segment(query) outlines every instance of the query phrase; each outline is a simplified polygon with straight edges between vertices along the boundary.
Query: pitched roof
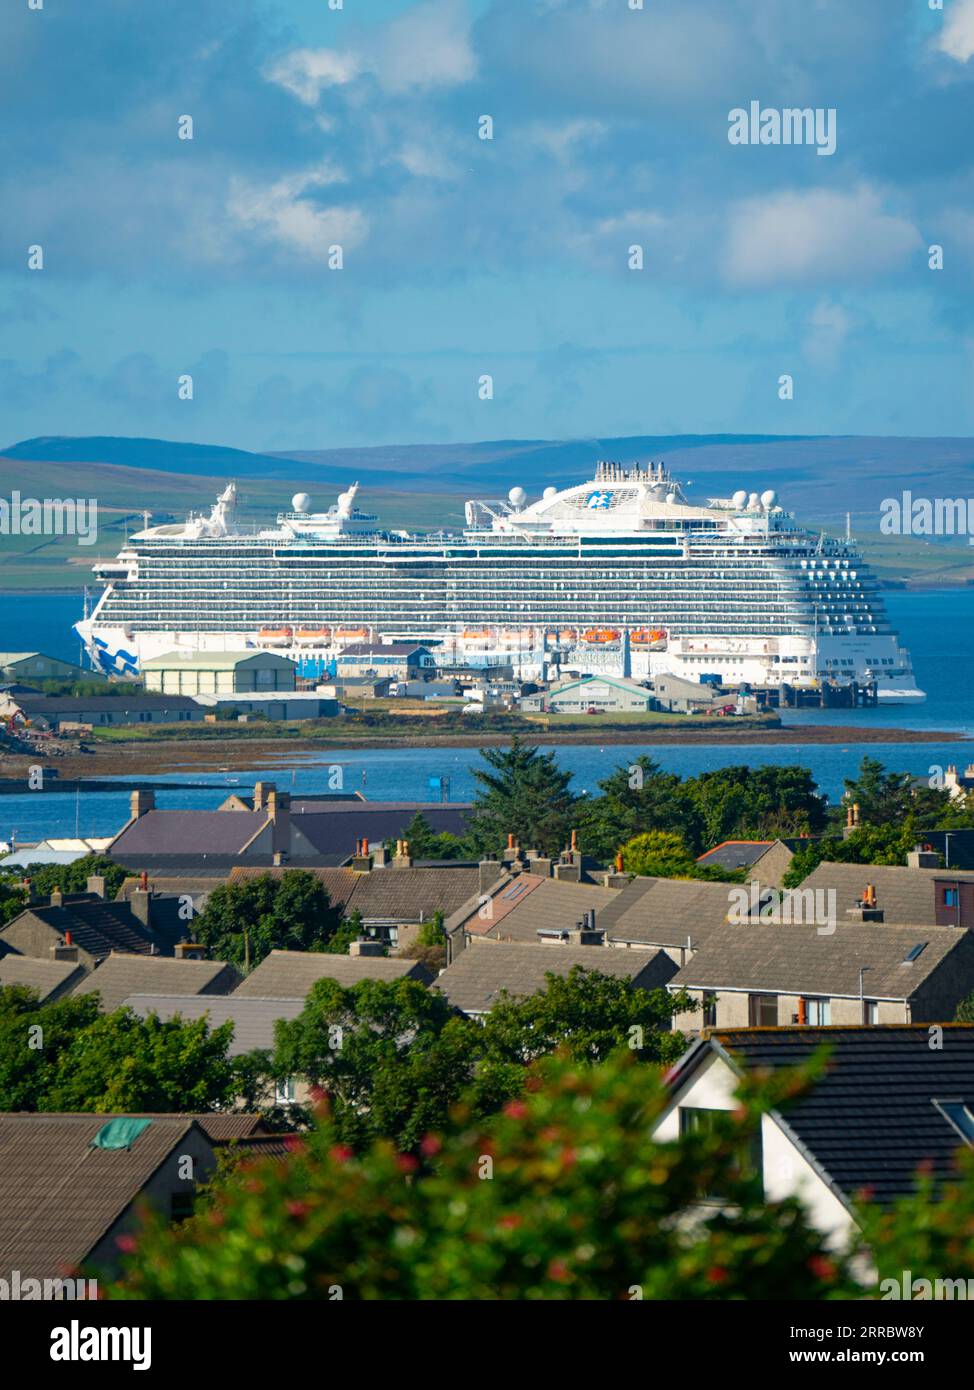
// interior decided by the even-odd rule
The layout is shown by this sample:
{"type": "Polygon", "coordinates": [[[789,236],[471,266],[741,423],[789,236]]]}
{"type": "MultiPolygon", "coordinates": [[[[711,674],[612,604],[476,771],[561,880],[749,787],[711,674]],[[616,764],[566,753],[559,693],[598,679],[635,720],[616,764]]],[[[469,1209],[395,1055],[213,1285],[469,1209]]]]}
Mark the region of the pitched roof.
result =
{"type": "Polygon", "coordinates": [[[265,812],[232,811],[168,810],[152,809],[122,829],[110,846],[112,856],[184,854],[197,855],[204,849],[207,853],[238,855],[269,820],[265,812]]]}
{"type": "Polygon", "coordinates": [[[974,873],[954,872],[950,870],[851,864],[823,861],[802,881],[801,889],[825,890],[830,888],[835,889],[839,921],[848,912],[854,910],[867,885],[872,884],[876,890],[877,906],[883,911],[884,924],[936,924],[936,896],[934,882],[936,878],[946,878],[951,881],[974,881],[974,873]]]}
{"type": "Polygon", "coordinates": [[[698,856],[696,862],[704,867],[719,867],[733,869],[751,866],[767,852],[775,842],[774,840],[727,840],[698,856]]]}
{"type": "MultiPolygon", "coordinates": [[[[148,886],[151,892],[170,895],[190,895],[194,897],[206,894],[226,881],[226,873],[215,873],[211,876],[170,874],[154,874],[150,875],[148,886]]],[[[116,895],[116,901],[128,901],[140,887],[141,881],[140,875],[132,875],[123,881],[116,895]]]]}
{"type": "MultiPolygon", "coordinates": [[[[180,651],[170,651],[153,658],[143,659],[141,663],[143,670],[232,670],[244,662],[252,663],[256,658],[260,658],[264,665],[276,664],[280,670],[292,665],[289,658],[271,652],[248,650],[199,652],[189,655],[180,651]],[[272,662],[266,661],[269,656],[272,662]]],[[[279,692],[265,692],[273,695],[279,692]]]]}
{"type": "Polygon", "coordinates": [[[674,973],[675,967],[664,952],[632,951],[604,947],[493,941],[485,938],[471,942],[437,978],[432,987],[441,991],[455,1008],[467,1013],[485,1013],[495,1004],[505,990],[512,996],[522,997],[544,990],[548,973],[566,977],[576,964],[589,970],[629,980],[634,986],[650,989],[664,985],[674,973]]]}
{"type": "Polygon", "coordinates": [[[345,646],[339,654],[338,659],[378,655],[385,656],[406,656],[418,652],[426,652],[428,648],[419,643],[405,642],[382,643],[376,642],[359,641],[345,646]]]}
{"type": "Polygon", "coordinates": [[[112,954],[75,989],[75,996],[97,992],[101,997],[101,1007],[104,1012],[111,1012],[120,1007],[129,995],[177,993],[183,995],[229,994],[239,982],[240,976],[234,967],[222,961],[196,960],[156,956],[112,954]]]}
{"type": "Polygon", "coordinates": [[[11,952],[0,956],[0,987],[25,986],[36,991],[40,1002],[53,1000],[69,992],[73,985],[82,980],[87,972],[84,966],[74,962],[37,959],[11,952]]]}
{"type": "Polygon", "coordinates": [[[113,1116],[105,1114],[0,1113],[0,1170],[3,1174],[3,1200],[0,1204],[0,1270],[20,1269],[23,1277],[55,1278],[85,1259],[172,1151],[195,1126],[192,1115],[155,1117],[128,1149],[107,1150],[89,1147],[96,1134],[113,1116]]]}
{"type": "MultiPolygon", "coordinates": [[[[331,903],[348,915],[359,910],[364,921],[383,919],[411,923],[429,920],[438,911],[448,916],[477,891],[480,870],[468,864],[404,868],[388,866],[363,873],[347,868],[308,868],[325,886],[331,903]]],[[[230,883],[236,883],[271,872],[277,878],[289,871],[306,868],[301,863],[267,869],[238,865],[229,874],[230,883]]]]}
{"type": "Polygon", "coordinates": [[[406,959],[273,950],[235,990],[234,998],[305,998],[319,978],[332,978],[346,989],[362,980],[394,981],[405,977],[425,981],[429,974],[418,961],[406,959]]]}
{"type": "Polygon", "coordinates": [[[32,918],[43,923],[60,939],[70,932],[73,943],[96,959],[103,959],[113,951],[147,955],[162,944],[161,938],[154,932],[147,931],[128,905],[95,899],[90,901],[70,903],[58,907],[30,906],[0,929],[0,940],[10,937],[15,926],[26,918],[32,918]]]}
{"type": "Polygon", "coordinates": [[[672,981],[674,987],[732,989],[859,998],[861,967],[868,966],[863,988],[870,999],[907,1000],[955,952],[951,967],[974,984],[974,939],[969,932],[953,928],[893,927],[870,923],[839,924],[833,934],[822,934],[814,924],[770,925],[749,923],[742,925],[725,925],[712,932],[672,981]],[[914,960],[906,959],[920,946],[914,960]]]}
{"type": "Polygon", "coordinates": [[[469,933],[537,944],[539,930],[572,930],[586,911],[595,910],[597,928],[602,926],[601,913],[617,898],[619,890],[602,888],[588,884],[554,879],[522,872],[492,894],[490,905],[491,916],[481,917],[487,906],[478,907],[464,928],[469,933]]]}
{"type": "Polygon", "coordinates": [[[930,1048],[928,1025],[887,1025],[863,1027],[796,1027],[714,1030],[694,1045],[668,1076],[674,1090],[682,1084],[709,1048],[717,1051],[741,1070],[801,1065],[822,1045],[832,1051],[826,1076],[775,1116],[847,1202],[866,1186],[883,1204],[914,1189],[917,1167],[929,1162],[936,1182],[952,1176],[954,1156],[965,1142],[932,1102],[936,1100],[960,1100],[974,1111],[974,1025],[946,1024],[942,1050],[930,1048]]]}
{"type": "Polygon", "coordinates": [[[637,877],[617,893],[613,901],[597,916],[597,925],[605,929],[609,939],[672,947],[685,947],[689,937],[695,947],[717,927],[725,922],[730,906],[728,885],[703,881],[637,877]]]}
{"type": "Polygon", "coordinates": [[[435,833],[449,832],[460,837],[467,828],[470,807],[457,803],[362,803],[346,802],[331,806],[319,807],[312,811],[291,815],[292,828],[301,832],[317,853],[340,853],[350,856],[355,850],[356,840],[364,837],[375,845],[401,836],[414,816],[420,812],[435,833]]]}
{"type": "Polygon", "coordinates": [[[229,1056],[236,1056],[256,1048],[271,1050],[274,1046],[274,1023],[280,1019],[294,1019],[305,1007],[305,998],[239,996],[236,992],[228,996],[131,994],[123,1003],[144,1019],[152,1012],[165,1021],[178,1015],[187,1022],[206,1017],[211,1031],[229,1020],[234,1024],[234,1035],[228,1050],[229,1056]]]}

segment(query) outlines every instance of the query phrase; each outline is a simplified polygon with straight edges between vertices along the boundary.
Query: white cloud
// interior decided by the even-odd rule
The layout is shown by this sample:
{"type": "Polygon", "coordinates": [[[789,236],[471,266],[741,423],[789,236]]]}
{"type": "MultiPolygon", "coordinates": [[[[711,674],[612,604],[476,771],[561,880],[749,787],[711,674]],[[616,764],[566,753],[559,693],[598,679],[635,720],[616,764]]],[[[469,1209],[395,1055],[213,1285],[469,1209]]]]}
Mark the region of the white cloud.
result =
{"type": "Polygon", "coordinates": [[[876,191],[864,187],[845,194],[822,189],[785,192],[738,202],[730,211],[724,271],[729,282],[742,285],[766,285],[815,282],[818,278],[859,280],[897,268],[922,244],[919,232],[906,218],[884,211],[876,191]]]}
{"type": "Polygon", "coordinates": [[[974,0],[950,0],[944,15],[943,26],[935,45],[938,50],[961,63],[967,63],[974,54],[974,0]]]}
{"type": "Polygon", "coordinates": [[[470,20],[462,0],[426,0],[377,33],[370,32],[368,39],[359,37],[343,49],[296,49],[265,69],[264,78],[288,90],[307,106],[315,106],[325,88],[346,85],[365,73],[371,74],[388,93],[401,93],[416,89],[456,86],[472,79],[478,69],[470,41],[470,20]]]}
{"type": "Polygon", "coordinates": [[[251,229],[264,239],[314,260],[325,260],[331,244],[339,244],[346,250],[360,243],[368,231],[367,220],[358,208],[337,206],[321,207],[309,193],[342,181],[344,176],[326,165],[283,178],[268,186],[262,186],[240,179],[232,179],[227,209],[241,226],[251,229]]]}

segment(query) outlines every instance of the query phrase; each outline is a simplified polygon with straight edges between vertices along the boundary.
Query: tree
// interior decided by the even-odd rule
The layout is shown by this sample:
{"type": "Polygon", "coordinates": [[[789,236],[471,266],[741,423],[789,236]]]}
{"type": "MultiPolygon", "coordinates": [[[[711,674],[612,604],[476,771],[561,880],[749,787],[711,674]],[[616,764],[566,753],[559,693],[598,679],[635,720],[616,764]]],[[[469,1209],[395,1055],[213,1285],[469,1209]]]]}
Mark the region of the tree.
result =
{"type": "Polygon", "coordinates": [[[845,792],[843,800],[849,806],[858,805],[860,822],[864,825],[879,826],[900,824],[905,818],[918,813],[927,817],[944,809],[949,798],[948,793],[929,788],[917,789],[913,775],[907,772],[887,772],[881,762],[865,755],[861,761],[857,778],[845,780],[845,792]]]}
{"type": "Polygon", "coordinates": [[[327,890],[317,876],[308,871],[288,870],[279,876],[264,874],[251,879],[221,885],[211,892],[203,910],[194,920],[196,940],[207,946],[212,957],[230,962],[245,969],[252,969],[273,949],[304,951],[324,950],[341,924],[341,911],[331,904],[327,890]]]}
{"type": "Polygon", "coordinates": [[[324,1107],[306,1143],[286,1161],[248,1165],[215,1190],[205,1211],[174,1229],[152,1216],[110,1297],[134,1299],[240,1299],[467,1300],[792,1299],[860,1296],[844,1256],[830,1251],[796,1202],[765,1199],[738,1159],[766,1111],[801,1083],[779,1073],[743,1090],[740,1109],[722,1116],[712,1130],[663,1143],[652,1139],[653,1124],[670,1099],[657,1069],[624,1048],[597,1065],[550,1057],[531,1071],[525,1094],[482,1126],[467,1105],[458,1106],[447,1127],[424,1135],[417,1156],[397,1154],[389,1144],[377,1141],[357,1156],[349,1151],[324,1107]],[[701,1190],[719,1196],[721,1202],[699,1209],[701,1190]]]}
{"type": "Polygon", "coordinates": [[[702,818],[692,798],[677,775],[662,772],[658,764],[642,754],[631,765],[618,767],[599,785],[602,795],[579,802],[577,819],[582,840],[588,852],[603,862],[611,860],[622,845],[639,835],[653,830],[679,832],[690,846],[697,847],[701,840],[702,818]]]}
{"type": "Polygon", "coordinates": [[[654,830],[637,836],[625,844],[621,851],[624,870],[642,876],[652,876],[672,878],[693,878],[697,867],[682,838],[677,832],[654,830]]]}
{"type": "Polygon", "coordinates": [[[129,871],[113,860],[101,855],[89,854],[69,864],[40,864],[28,865],[22,875],[30,880],[32,890],[43,896],[48,895],[57,888],[64,893],[82,893],[86,891],[89,876],[98,875],[104,877],[106,897],[114,898],[122,884],[129,875],[129,871]]]}
{"type": "Polygon", "coordinates": [[[910,815],[903,824],[862,825],[842,839],[832,836],[827,836],[811,842],[796,851],[782,881],[784,888],[798,887],[821,862],[857,863],[867,865],[905,865],[908,853],[914,849],[919,837],[913,819],[910,815]]]}
{"type": "Polygon", "coordinates": [[[473,769],[479,787],[471,817],[469,837],[477,851],[492,855],[500,853],[511,834],[525,848],[536,848],[546,854],[555,854],[565,846],[571,826],[572,813],[576,803],[570,789],[571,776],[559,768],[554,753],[543,754],[536,748],[524,745],[516,735],[508,749],[482,749],[480,755],[487,766],[473,769]]]}
{"type": "Polygon", "coordinates": [[[469,852],[463,839],[449,832],[436,832],[426,817],[420,812],[416,812],[410,821],[396,837],[385,842],[385,848],[390,855],[394,853],[396,840],[404,840],[408,842],[411,856],[415,859],[433,859],[450,860],[463,858],[469,852]]]}
{"type": "Polygon", "coordinates": [[[414,944],[399,953],[401,957],[420,961],[434,976],[446,965],[446,938],[443,913],[437,910],[431,919],[420,926],[414,944]]]}
{"type": "Polygon", "coordinates": [[[704,773],[686,783],[704,821],[705,847],[712,847],[729,839],[761,839],[819,833],[827,824],[827,801],[818,793],[809,769],[793,765],[750,768],[741,764],[704,773]]]}
{"type": "Polygon", "coordinates": [[[152,1015],[143,1020],[126,1008],[102,1016],[97,993],[40,1004],[35,992],[19,987],[0,988],[0,1111],[202,1111],[232,1105],[241,1087],[228,1053],[233,1027],[229,1023],[211,1031],[205,1019],[185,1023],[179,1018],[164,1022],[152,1015]]]}

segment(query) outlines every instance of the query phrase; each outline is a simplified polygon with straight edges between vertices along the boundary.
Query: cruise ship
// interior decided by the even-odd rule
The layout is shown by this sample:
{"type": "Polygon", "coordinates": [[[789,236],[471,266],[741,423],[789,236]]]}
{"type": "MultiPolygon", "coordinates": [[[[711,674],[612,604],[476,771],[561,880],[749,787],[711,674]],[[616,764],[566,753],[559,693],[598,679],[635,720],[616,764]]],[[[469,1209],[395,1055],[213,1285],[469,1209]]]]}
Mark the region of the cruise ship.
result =
{"type": "Polygon", "coordinates": [[[662,462],[639,466],[601,462],[592,480],[561,489],[549,486],[533,500],[518,486],[504,499],[466,502],[463,530],[414,533],[386,529],[357,506],[358,484],[351,485],[326,512],[313,512],[308,494],[298,493],[273,527],[246,526],[236,519],[237,487],[230,483],[210,510],[178,524],[149,525],[131,536],[115,559],[94,567],[105,587],[92,613],[76,626],[94,666],[108,673],[138,675],[142,661],[168,653],[271,648],[296,660],[303,674],[324,674],[342,648],[354,642],[422,641],[442,666],[512,665],[523,679],[556,677],[569,672],[619,674],[642,680],[663,672],[753,686],[875,683],[881,702],[921,702],[908,653],[892,630],[875,580],[851,541],[800,527],[771,491],[745,491],[693,505],[662,462]]]}

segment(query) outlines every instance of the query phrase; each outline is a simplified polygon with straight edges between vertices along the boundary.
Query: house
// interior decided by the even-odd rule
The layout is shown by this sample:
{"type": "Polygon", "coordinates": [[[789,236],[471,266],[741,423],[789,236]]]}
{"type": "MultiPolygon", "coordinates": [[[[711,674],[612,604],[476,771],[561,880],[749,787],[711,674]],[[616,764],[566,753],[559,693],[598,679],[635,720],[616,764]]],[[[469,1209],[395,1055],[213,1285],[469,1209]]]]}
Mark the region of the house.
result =
{"type": "Polygon", "coordinates": [[[648,711],[655,707],[653,691],[626,677],[584,675],[576,679],[563,680],[551,685],[548,689],[525,697],[521,701],[521,709],[525,712],[571,713],[648,711]]]}
{"type": "Polygon", "coordinates": [[[548,974],[567,977],[575,966],[623,979],[634,987],[650,990],[664,986],[677,968],[662,952],[630,953],[618,952],[594,945],[546,945],[472,938],[470,943],[437,978],[432,987],[444,994],[453,1007],[472,1018],[487,1014],[505,993],[513,997],[524,997],[545,989],[548,974]]]}
{"type": "Polygon", "coordinates": [[[867,920],[893,925],[969,926],[974,923],[974,872],[937,868],[938,854],[921,851],[911,852],[909,866],[860,865],[823,861],[802,881],[800,890],[834,894],[835,912],[839,920],[863,920],[864,907],[867,920]]]}
{"type": "Polygon", "coordinates": [[[431,981],[430,973],[416,960],[365,955],[338,955],[325,953],[272,950],[256,968],[244,979],[235,992],[235,998],[306,998],[315,983],[322,978],[333,979],[344,988],[349,988],[363,980],[377,980],[391,983],[401,979],[412,979],[424,984],[431,981]]]}
{"type": "Polygon", "coordinates": [[[737,695],[720,694],[710,684],[693,681],[668,673],[656,673],[652,681],[652,692],[656,700],[655,708],[668,712],[685,714],[710,713],[717,709],[736,705],[737,695]]]}
{"type": "MultiPolygon", "coordinates": [[[[974,789],[974,764],[968,764],[962,773],[958,773],[956,765],[951,764],[946,767],[944,777],[944,789],[948,791],[953,800],[963,801],[966,796],[974,789]]],[[[925,781],[922,785],[929,785],[925,781]]]]}
{"type": "Polygon", "coordinates": [[[435,670],[435,660],[426,647],[412,642],[379,642],[359,641],[347,645],[336,657],[336,679],[339,684],[351,678],[389,679],[393,681],[410,681],[435,670]]]}
{"type": "Polygon", "coordinates": [[[116,901],[127,902],[141,891],[148,891],[160,899],[175,899],[183,904],[190,903],[192,907],[192,915],[202,911],[211,892],[226,882],[232,864],[236,860],[230,860],[225,871],[206,874],[178,872],[176,864],[172,863],[168,865],[173,871],[169,873],[150,873],[147,868],[144,873],[134,874],[123,881],[116,894],[116,901]]]}
{"type": "Polygon", "coordinates": [[[700,1003],[697,1016],[683,1015],[685,1026],[766,1027],[792,1023],[824,1025],[942,1022],[953,1020],[958,1004],[974,990],[974,940],[970,933],[944,928],[887,926],[868,923],[838,925],[831,932],[812,923],[767,925],[753,922],[722,926],[712,931],[669,983],[672,990],[685,989],[700,1003]]]}
{"type": "Polygon", "coordinates": [[[171,724],[189,721],[202,721],[205,712],[202,706],[187,696],[146,694],[135,692],[109,696],[94,696],[0,695],[0,717],[14,720],[38,730],[56,733],[74,726],[90,728],[113,727],[137,724],[171,724]]]}
{"type": "Polygon", "coordinates": [[[790,866],[796,848],[803,844],[800,839],[775,839],[767,840],[727,840],[698,856],[696,861],[700,866],[733,871],[744,870],[746,883],[755,880],[764,885],[781,888],[783,877],[790,866]]]}
{"type": "Polygon", "coordinates": [[[30,682],[40,680],[89,681],[95,683],[102,682],[106,679],[102,674],[39,652],[0,652],[0,675],[4,682],[30,682]]]}
{"type": "Polygon", "coordinates": [[[71,992],[73,988],[88,976],[85,967],[79,962],[70,960],[38,959],[9,952],[0,956],[0,988],[19,986],[29,988],[36,993],[40,1004],[51,1003],[71,992]]]}
{"type": "MultiPolygon", "coordinates": [[[[0,1206],[0,1269],[5,1277],[18,1270],[21,1280],[60,1280],[84,1265],[86,1273],[112,1275],[118,1271],[119,1238],[138,1227],[138,1208],[147,1203],[174,1221],[190,1214],[197,1184],[206,1181],[215,1170],[214,1146],[204,1127],[207,1117],[190,1115],[123,1115],[55,1113],[1,1113],[0,1118],[0,1169],[3,1173],[4,1199],[0,1206]]],[[[55,1297],[54,1291],[45,1290],[44,1297],[55,1297]]]]}
{"type": "Polygon", "coordinates": [[[148,893],[137,894],[127,903],[107,902],[99,898],[71,901],[56,891],[51,896],[49,906],[30,905],[0,928],[0,954],[13,953],[36,959],[70,961],[90,971],[114,952],[144,955],[172,955],[177,943],[185,933],[186,925],[173,909],[177,906],[148,893]]]}
{"type": "Polygon", "coordinates": [[[321,803],[313,809],[292,817],[292,822],[300,831],[306,845],[317,855],[353,856],[359,842],[365,840],[370,847],[381,847],[385,841],[399,839],[404,835],[411,820],[418,814],[422,815],[435,833],[447,832],[460,838],[467,829],[471,807],[469,803],[423,802],[364,802],[321,803]]]}
{"type": "Polygon", "coordinates": [[[228,1021],[233,1024],[233,1038],[227,1051],[232,1058],[256,1049],[271,1051],[274,1047],[274,1024],[281,1019],[291,1020],[297,1017],[305,1007],[305,997],[282,997],[266,998],[249,995],[188,995],[137,993],[126,997],[123,1004],[144,1019],[152,1014],[164,1021],[179,1017],[187,1022],[205,1018],[211,1031],[228,1021]]]}
{"type": "MultiPolygon", "coordinates": [[[[359,913],[366,934],[387,941],[392,947],[403,948],[412,944],[422,924],[431,921],[438,912],[445,920],[476,893],[479,879],[477,866],[454,862],[427,866],[415,865],[408,855],[394,858],[383,868],[371,862],[382,854],[380,850],[353,858],[352,867],[311,869],[328,893],[330,902],[346,917],[359,913]]],[[[268,872],[276,877],[288,871],[283,868],[264,869],[239,866],[230,871],[229,881],[235,884],[268,872]]]]}
{"type": "Polygon", "coordinates": [[[547,939],[556,940],[583,930],[590,934],[600,929],[602,912],[614,899],[618,890],[599,887],[593,884],[560,880],[525,871],[500,878],[468,900],[445,924],[450,941],[449,959],[459,954],[473,937],[489,937],[497,941],[537,944],[547,939]]]}
{"type": "Polygon", "coordinates": [[[95,969],[86,975],[74,990],[75,997],[95,993],[99,994],[102,1012],[109,1013],[119,1008],[130,994],[227,995],[240,984],[241,976],[235,967],[225,962],[194,958],[181,954],[181,946],[176,946],[177,955],[173,957],[112,953],[95,969]]]}
{"type": "Polygon", "coordinates": [[[655,1124],[654,1138],[665,1141],[706,1125],[712,1115],[737,1108],[736,1089],[745,1074],[805,1064],[824,1043],[830,1050],[829,1068],[808,1092],[761,1118],[758,1169],[767,1201],[800,1197],[814,1227],[839,1246],[855,1231],[855,1196],[866,1188],[882,1206],[915,1190],[918,1170],[927,1165],[935,1183],[952,1177],[954,1156],[974,1136],[974,1026],[950,1023],[943,1028],[943,1047],[933,1047],[927,1026],[891,1025],[872,1027],[717,1029],[697,1039],[666,1077],[671,1100],[655,1124]]]}
{"type": "Polygon", "coordinates": [[[209,695],[228,696],[274,692],[293,692],[296,687],[296,664],[290,659],[269,651],[242,651],[181,653],[176,651],[142,661],[145,691],[188,696],[209,695]]]}
{"type": "Polygon", "coordinates": [[[341,702],[318,691],[297,690],[276,695],[253,695],[225,696],[209,694],[201,694],[194,697],[210,718],[231,717],[244,718],[256,716],[270,720],[298,721],[337,717],[342,711],[341,702]]]}
{"type": "Polygon", "coordinates": [[[704,881],[641,877],[636,877],[623,888],[600,914],[598,920],[610,946],[637,949],[664,949],[679,966],[685,963],[714,930],[726,923],[732,906],[729,885],[704,881]]]}
{"type": "Polygon", "coordinates": [[[158,810],[152,789],[132,791],[130,819],[109,844],[108,855],[123,862],[136,862],[149,854],[157,861],[163,856],[182,856],[219,855],[234,859],[261,857],[272,863],[275,852],[284,858],[313,854],[305,842],[292,832],[289,795],[271,786],[261,810],[244,811],[158,810]]]}

